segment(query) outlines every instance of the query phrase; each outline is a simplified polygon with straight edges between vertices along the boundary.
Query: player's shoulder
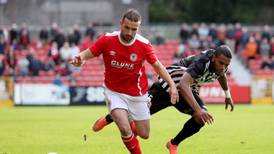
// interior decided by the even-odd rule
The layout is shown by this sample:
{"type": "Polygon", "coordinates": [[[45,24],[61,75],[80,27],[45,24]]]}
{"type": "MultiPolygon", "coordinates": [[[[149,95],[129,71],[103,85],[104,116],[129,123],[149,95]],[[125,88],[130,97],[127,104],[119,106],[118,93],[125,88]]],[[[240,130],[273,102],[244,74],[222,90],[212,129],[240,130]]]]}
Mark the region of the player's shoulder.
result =
{"type": "Polygon", "coordinates": [[[114,37],[119,35],[121,33],[118,31],[115,31],[111,32],[107,32],[103,35],[106,37],[114,37]]]}
{"type": "Polygon", "coordinates": [[[214,50],[212,49],[207,49],[209,50],[205,50],[201,52],[202,53],[196,56],[196,60],[199,62],[205,62],[203,63],[210,62],[210,60],[212,57],[214,53],[214,50]]]}
{"type": "Polygon", "coordinates": [[[116,31],[112,32],[106,32],[100,35],[99,38],[101,40],[110,42],[114,39],[116,39],[119,35],[119,31],[116,31]]]}
{"type": "Polygon", "coordinates": [[[150,41],[146,38],[139,34],[136,34],[136,40],[140,41],[142,43],[146,44],[150,44],[150,41]]]}

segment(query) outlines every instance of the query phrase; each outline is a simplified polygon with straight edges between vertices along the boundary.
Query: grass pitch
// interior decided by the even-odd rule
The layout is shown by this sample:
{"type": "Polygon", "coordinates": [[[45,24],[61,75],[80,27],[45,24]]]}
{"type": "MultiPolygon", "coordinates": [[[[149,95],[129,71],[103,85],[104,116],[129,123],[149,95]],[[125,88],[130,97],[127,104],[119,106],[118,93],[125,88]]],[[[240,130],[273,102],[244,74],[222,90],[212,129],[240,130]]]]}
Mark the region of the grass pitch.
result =
{"type": "MultiPolygon", "coordinates": [[[[114,123],[97,134],[90,130],[90,125],[99,117],[107,113],[106,107],[95,107],[87,106],[85,107],[15,107],[11,109],[0,109],[0,154],[46,154],[53,152],[60,154],[119,154],[128,153],[121,141],[118,131],[114,123]],[[83,139],[86,134],[86,141],[83,139]]],[[[223,105],[208,105],[209,112],[213,114],[215,121],[213,125],[204,127],[199,133],[184,141],[179,147],[179,153],[190,154],[274,154],[274,105],[253,106],[251,105],[236,105],[234,112],[225,111],[223,105]]],[[[154,115],[151,120],[151,134],[148,140],[139,139],[144,154],[167,154],[168,152],[165,146],[166,142],[180,130],[189,116],[180,113],[175,109],[171,107],[154,115]]]]}

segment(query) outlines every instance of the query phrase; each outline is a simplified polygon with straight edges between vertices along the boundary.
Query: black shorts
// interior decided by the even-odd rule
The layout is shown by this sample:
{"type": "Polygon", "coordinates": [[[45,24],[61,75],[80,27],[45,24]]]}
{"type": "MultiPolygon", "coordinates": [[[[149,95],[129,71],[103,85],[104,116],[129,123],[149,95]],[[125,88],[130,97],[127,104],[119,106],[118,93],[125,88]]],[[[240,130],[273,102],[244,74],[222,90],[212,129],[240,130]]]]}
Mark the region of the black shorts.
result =
{"type": "MultiPolygon", "coordinates": [[[[170,101],[170,98],[169,93],[164,90],[160,85],[160,84],[156,82],[156,83],[153,84],[149,90],[149,95],[152,97],[151,102],[150,113],[152,114],[156,113],[161,110],[167,108],[165,107],[173,106],[179,111],[182,113],[188,114],[191,115],[193,114],[193,110],[188,104],[182,96],[179,97],[179,102],[173,105],[170,101]]],[[[199,105],[202,109],[207,110],[207,109],[204,103],[196,92],[193,92],[194,97],[199,105]]]]}

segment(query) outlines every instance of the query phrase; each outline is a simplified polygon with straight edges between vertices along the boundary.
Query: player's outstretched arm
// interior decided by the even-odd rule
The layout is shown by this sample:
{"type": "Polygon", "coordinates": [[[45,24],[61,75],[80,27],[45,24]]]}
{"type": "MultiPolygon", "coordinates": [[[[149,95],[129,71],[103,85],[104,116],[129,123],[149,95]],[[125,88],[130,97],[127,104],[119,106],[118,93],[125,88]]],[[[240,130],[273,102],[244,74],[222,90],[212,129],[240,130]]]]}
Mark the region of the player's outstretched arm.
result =
{"type": "Polygon", "coordinates": [[[212,116],[206,111],[201,108],[198,104],[193,95],[191,90],[191,86],[194,81],[194,80],[188,72],[185,72],[180,81],[180,92],[181,96],[183,96],[188,104],[189,104],[194,111],[194,113],[193,115],[196,120],[201,121],[204,123],[212,124],[214,120],[212,116]]]}
{"type": "Polygon", "coordinates": [[[229,90],[227,83],[226,75],[225,74],[219,78],[218,77],[218,81],[224,91],[226,96],[225,101],[225,109],[228,109],[228,106],[230,106],[230,111],[233,111],[234,109],[234,103],[229,90]]]}
{"type": "Polygon", "coordinates": [[[94,57],[94,56],[91,52],[89,48],[85,50],[79,53],[80,54],[72,58],[69,62],[71,64],[77,67],[78,67],[82,66],[85,62],[85,61],[94,57]]]}
{"type": "Polygon", "coordinates": [[[175,104],[175,103],[179,101],[179,95],[177,89],[177,88],[174,82],[171,78],[164,66],[162,65],[160,61],[157,61],[153,64],[152,65],[157,74],[162,78],[169,84],[170,88],[169,92],[171,100],[171,103],[175,104]]]}

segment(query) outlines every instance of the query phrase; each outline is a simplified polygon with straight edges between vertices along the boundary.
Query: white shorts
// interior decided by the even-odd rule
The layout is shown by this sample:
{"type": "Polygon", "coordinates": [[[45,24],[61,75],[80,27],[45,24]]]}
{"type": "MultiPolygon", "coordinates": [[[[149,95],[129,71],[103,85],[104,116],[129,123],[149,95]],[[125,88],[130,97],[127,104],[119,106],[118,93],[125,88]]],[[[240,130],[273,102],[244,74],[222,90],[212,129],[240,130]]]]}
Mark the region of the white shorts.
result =
{"type": "Polygon", "coordinates": [[[130,118],[137,121],[150,119],[150,113],[148,105],[149,100],[148,95],[149,94],[146,94],[142,96],[132,96],[125,94],[112,91],[106,88],[105,92],[106,98],[106,104],[108,108],[109,112],[110,112],[113,110],[118,108],[127,110],[130,118]]]}

